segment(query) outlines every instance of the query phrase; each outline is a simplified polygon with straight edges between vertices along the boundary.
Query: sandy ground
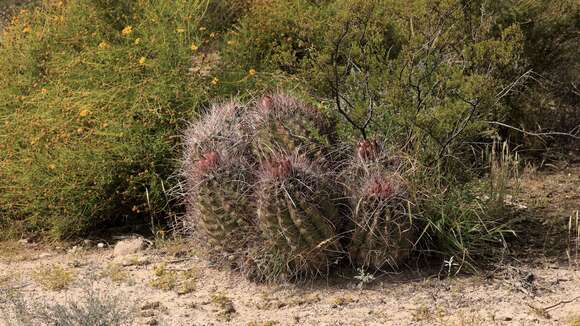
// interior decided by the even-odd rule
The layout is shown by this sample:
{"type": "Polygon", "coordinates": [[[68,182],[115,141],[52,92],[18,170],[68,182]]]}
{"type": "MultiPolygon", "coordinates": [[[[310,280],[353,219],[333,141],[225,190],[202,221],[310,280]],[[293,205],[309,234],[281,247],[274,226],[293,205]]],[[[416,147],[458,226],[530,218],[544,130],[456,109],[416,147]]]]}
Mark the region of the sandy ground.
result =
{"type": "Polygon", "coordinates": [[[0,250],[0,288],[17,287],[20,294],[31,302],[72,302],[88,288],[120,298],[123,306],[132,309],[136,325],[580,325],[580,258],[578,254],[578,239],[571,239],[567,230],[571,217],[576,215],[580,206],[580,164],[550,168],[546,171],[527,173],[512,202],[524,217],[519,248],[493,270],[483,271],[481,275],[440,277],[435,273],[405,271],[404,275],[382,275],[365,285],[352,275],[306,284],[263,285],[252,283],[231,272],[216,269],[197,257],[187,243],[175,241],[161,242],[133,255],[114,257],[112,245],[98,248],[95,242],[74,247],[70,244],[48,248],[33,244],[2,244],[5,250],[0,250]],[[73,273],[74,279],[64,290],[54,291],[43,288],[37,274],[47,273],[55,266],[61,266],[73,273]]]}
{"type": "Polygon", "coordinates": [[[78,296],[88,287],[122,298],[123,304],[136,310],[135,325],[153,325],[157,322],[164,325],[415,325],[572,325],[574,318],[580,318],[580,270],[576,267],[546,261],[535,266],[510,264],[486,276],[457,277],[442,279],[409,274],[405,279],[398,275],[384,276],[361,288],[357,280],[347,278],[315,284],[293,285],[257,285],[228,272],[215,270],[197,258],[177,258],[179,251],[148,250],[138,254],[139,259],[144,265],[122,267],[127,276],[124,280],[115,282],[103,270],[115,260],[109,248],[72,254],[64,254],[57,251],[26,251],[24,256],[0,263],[1,274],[13,276],[10,284],[23,286],[20,290],[25,297],[47,302],[57,301],[64,302],[78,296]],[[165,261],[167,270],[184,271],[195,268],[194,285],[191,293],[179,294],[177,290],[165,290],[154,288],[150,282],[156,278],[155,268],[165,261]],[[54,264],[64,266],[75,273],[75,279],[68,289],[56,292],[42,289],[31,275],[54,264]]]}

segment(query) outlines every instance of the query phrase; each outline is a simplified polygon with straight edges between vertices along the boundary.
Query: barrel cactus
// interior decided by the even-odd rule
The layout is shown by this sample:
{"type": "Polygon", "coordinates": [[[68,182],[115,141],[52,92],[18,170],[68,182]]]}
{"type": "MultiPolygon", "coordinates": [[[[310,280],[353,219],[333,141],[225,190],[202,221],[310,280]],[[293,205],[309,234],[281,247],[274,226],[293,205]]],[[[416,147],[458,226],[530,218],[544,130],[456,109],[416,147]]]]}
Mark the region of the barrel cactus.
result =
{"type": "Polygon", "coordinates": [[[276,153],[282,152],[290,154],[297,152],[314,159],[322,159],[328,152],[329,146],[335,143],[335,131],[333,123],[314,108],[287,95],[281,94],[265,95],[257,101],[252,117],[252,123],[255,141],[253,143],[254,152],[257,157],[264,159],[269,159],[276,153]]]}
{"type": "Polygon", "coordinates": [[[225,157],[216,152],[205,153],[203,158],[197,161],[198,173],[204,173],[204,178],[199,178],[199,182],[195,187],[189,202],[189,212],[196,225],[196,229],[202,233],[212,246],[214,250],[219,250],[230,253],[238,249],[245,240],[244,235],[252,228],[254,212],[251,203],[250,192],[251,176],[247,165],[233,157],[225,157]]]}
{"type": "Polygon", "coordinates": [[[244,128],[244,107],[237,103],[232,102],[222,105],[215,106],[196,123],[190,126],[185,133],[185,146],[183,162],[183,171],[186,187],[186,201],[187,211],[185,223],[195,234],[212,245],[212,250],[228,253],[236,249],[244,239],[244,232],[252,226],[253,209],[251,204],[252,162],[249,149],[248,136],[244,128]]]}
{"type": "Polygon", "coordinates": [[[275,258],[279,266],[283,268],[282,272],[290,277],[304,272],[321,271],[328,267],[333,259],[340,250],[337,231],[341,224],[339,212],[336,206],[338,195],[334,178],[322,172],[306,158],[295,155],[289,156],[278,156],[264,162],[258,184],[257,195],[257,218],[267,249],[262,251],[262,258],[265,253],[275,258]]]}
{"type": "Polygon", "coordinates": [[[385,266],[396,267],[409,255],[413,245],[415,234],[413,226],[413,220],[410,213],[410,203],[401,178],[397,174],[386,175],[379,174],[369,176],[363,183],[361,189],[353,198],[353,217],[354,227],[348,250],[350,259],[358,266],[380,269],[385,266]]]}
{"type": "Polygon", "coordinates": [[[357,266],[379,269],[388,266],[395,268],[407,258],[412,250],[416,235],[411,209],[412,205],[404,180],[394,169],[395,165],[399,160],[395,158],[389,158],[378,142],[366,140],[357,145],[356,156],[346,169],[349,196],[351,200],[352,217],[350,223],[351,238],[348,248],[349,259],[357,266]]]}
{"type": "Polygon", "coordinates": [[[189,126],[185,131],[183,136],[184,140],[184,152],[182,173],[185,180],[197,183],[198,171],[196,164],[200,160],[207,154],[213,151],[221,151],[226,150],[230,152],[236,152],[242,155],[247,159],[250,148],[249,137],[249,133],[245,123],[247,110],[244,106],[237,102],[232,101],[219,105],[215,105],[195,123],[189,126]]]}

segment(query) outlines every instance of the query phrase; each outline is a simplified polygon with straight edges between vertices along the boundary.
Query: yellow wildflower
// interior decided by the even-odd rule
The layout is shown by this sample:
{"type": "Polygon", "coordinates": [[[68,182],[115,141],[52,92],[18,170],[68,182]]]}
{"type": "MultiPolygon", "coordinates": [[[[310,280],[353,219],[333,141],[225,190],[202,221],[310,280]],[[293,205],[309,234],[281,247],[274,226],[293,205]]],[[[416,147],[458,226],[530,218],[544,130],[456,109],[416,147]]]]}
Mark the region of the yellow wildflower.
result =
{"type": "Polygon", "coordinates": [[[219,84],[219,79],[216,77],[214,77],[211,82],[212,86],[213,84],[214,86],[219,84]]]}
{"type": "Polygon", "coordinates": [[[228,43],[226,44],[231,46],[236,44],[236,41],[232,40],[228,40],[227,42],[228,43]]]}
{"type": "Polygon", "coordinates": [[[194,43],[192,43],[191,46],[191,50],[194,52],[198,50],[198,46],[194,43]]]}
{"type": "Polygon", "coordinates": [[[133,30],[132,26],[126,26],[121,32],[121,34],[125,36],[130,35],[133,31],[133,30]]]}
{"type": "Polygon", "coordinates": [[[185,31],[185,29],[183,28],[177,28],[176,31],[178,33],[184,33],[185,31]]]}
{"type": "Polygon", "coordinates": [[[90,113],[90,111],[86,109],[84,109],[80,111],[79,114],[80,117],[85,117],[89,115],[90,113]]]}
{"type": "Polygon", "coordinates": [[[28,26],[25,26],[22,31],[24,33],[29,33],[31,30],[32,29],[28,26]]]}
{"type": "Polygon", "coordinates": [[[255,69],[251,68],[248,72],[249,75],[252,76],[256,75],[256,73],[257,73],[255,69]]]}
{"type": "Polygon", "coordinates": [[[141,40],[141,38],[136,38],[134,42],[135,46],[136,45],[140,44],[141,40]]]}
{"type": "Polygon", "coordinates": [[[47,94],[48,92],[48,90],[46,88],[42,88],[41,91],[42,94],[47,94]]]}
{"type": "Polygon", "coordinates": [[[138,62],[139,62],[140,65],[144,65],[146,61],[146,58],[145,57],[141,57],[138,62]]]}
{"type": "Polygon", "coordinates": [[[56,165],[54,164],[49,164],[48,166],[49,170],[55,170],[56,169],[56,165]]]}
{"type": "Polygon", "coordinates": [[[103,41],[99,43],[98,47],[101,49],[106,49],[110,47],[108,43],[105,41],[103,41]]]}

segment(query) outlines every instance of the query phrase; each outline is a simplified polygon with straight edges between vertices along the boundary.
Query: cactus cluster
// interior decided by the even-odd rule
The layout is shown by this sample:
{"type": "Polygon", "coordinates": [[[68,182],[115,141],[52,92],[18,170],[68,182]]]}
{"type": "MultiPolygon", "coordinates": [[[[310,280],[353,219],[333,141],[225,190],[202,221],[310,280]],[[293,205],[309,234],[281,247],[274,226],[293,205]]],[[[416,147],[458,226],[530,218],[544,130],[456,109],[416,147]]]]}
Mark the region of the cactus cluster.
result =
{"type": "Polygon", "coordinates": [[[339,152],[334,125],[317,110],[285,94],[273,94],[265,96],[246,106],[233,102],[215,106],[196,123],[190,126],[185,134],[183,174],[186,181],[187,209],[186,222],[214,257],[226,257],[229,264],[258,280],[285,279],[306,275],[326,274],[331,266],[347,260],[358,267],[380,269],[388,265],[395,267],[409,255],[414,237],[411,204],[402,176],[396,172],[396,160],[387,157],[378,142],[362,141],[348,159],[340,159],[328,153],[339,152]]]}

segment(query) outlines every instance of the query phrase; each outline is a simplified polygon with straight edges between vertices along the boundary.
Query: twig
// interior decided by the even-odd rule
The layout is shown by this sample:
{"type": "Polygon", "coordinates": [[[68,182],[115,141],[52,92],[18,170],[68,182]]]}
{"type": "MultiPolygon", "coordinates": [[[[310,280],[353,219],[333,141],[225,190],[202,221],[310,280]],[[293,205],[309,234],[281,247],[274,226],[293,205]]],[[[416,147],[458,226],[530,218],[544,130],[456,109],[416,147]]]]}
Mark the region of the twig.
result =
{"type": "Polygon", "coordinates": [[[558,306],[571,303],[579,299],[580,299],[580,296],[578,296],[569,300],[563,300],[549,306],[543,308],[543,310],[547,311],[554,308],[558,307],[558,306]]]}
{"type": "Polygon", "coordinates": [[[483,121],[489,124],[493,124],[501,126],[521,132],[528,135],[540,137],[545,136],[563,136],[570,137],[576,139],[580,139],[580,137],[579,137],[572,133],[558,132],[548,132],[538,133],[526,131],[522,129],[503,123],[496,121],[483,121]]]}

